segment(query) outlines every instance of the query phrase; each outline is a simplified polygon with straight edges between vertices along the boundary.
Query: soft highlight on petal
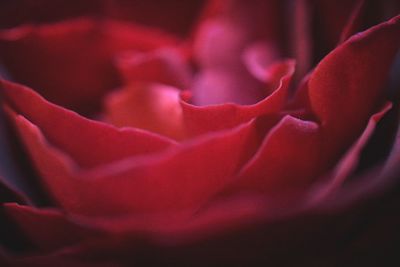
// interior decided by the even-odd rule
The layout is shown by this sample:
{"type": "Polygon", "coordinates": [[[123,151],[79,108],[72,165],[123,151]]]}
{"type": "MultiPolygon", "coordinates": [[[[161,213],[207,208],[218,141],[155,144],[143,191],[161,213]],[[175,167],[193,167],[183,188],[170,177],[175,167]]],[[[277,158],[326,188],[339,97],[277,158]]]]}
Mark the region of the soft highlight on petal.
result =
{"type": "Polygon", "coordinates": [[[118,129],[106,124],[84,118],[75,113],[50,103],[28,88],[20,85],[5,81],[1,81],[1,85],[0,89],[6,103],[19,114],[24,116],[38,126],[47,138],[75,160],[81,167],[92,167],[125,158],[130,156],[156,153],[175,145],[173,141],[151,133],[135,129],[118,129]]]}

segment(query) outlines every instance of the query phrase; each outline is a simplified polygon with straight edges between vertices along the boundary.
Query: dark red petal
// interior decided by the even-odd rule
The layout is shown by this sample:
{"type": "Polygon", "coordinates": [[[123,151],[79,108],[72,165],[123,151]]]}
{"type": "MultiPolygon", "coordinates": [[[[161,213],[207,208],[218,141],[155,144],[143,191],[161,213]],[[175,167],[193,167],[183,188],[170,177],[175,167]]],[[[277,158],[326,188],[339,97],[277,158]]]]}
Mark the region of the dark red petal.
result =
{"type": "Polygon", "coordinates": [[[319,60],[335,47],[340,40],[340,36],[346,26],[346,24],[351,16],[354,9],[357,8],[357,3],[360,0],[339,0],[335,1],[325,0],[311,0],[311,5],[313,8],[314,15],[313,20],[313,47],[315,59],[319,60]]]}
{"type": "Polygon", "coordinates": [[[171,0],[166,1],[164,0],[153,1],[121,0],[105,0],[104,11],[105,15],[115,18],[131,21],[150,26],[159,28],[182,35],[188,34],[203,7],[205,0],[193,0],[189,1],[171,0]]]}
{"type": "Polygon", "coordinates": [[[180,208],[187,208],[196,209],[225,186],[236,172],[252,155],[258,145],[258,140],[253,123],[246,124],[236,129],[211,135],[174,148],[159,156],[135,157],[87,171],[77,169],[70,158],[48,143],[38,128],[23,117],[19,116],[14,118],[19,131],[32,158],[42,177],[44,183],[53,197],[67,212],[89,216],[108,216],[144,212],[163,211],[180,208]]]}
{"type": "Polygon", "coordinates": [[[0,203],[15,202],[22,204],[31,204],[44,205],[46,202],[46,198],[36,180],[31,167],[26,161],[26,158],[15,133],[11,128],[9,123],[8,123],[6,115],[0,107],[0,192],[0,203]]]}
{"type": "Polygon", "coordinates": [[[253,105],[245,105],[225,104],[201,107],[182,102],[184,120],[188,133],[190,136],[202,134],[209,132],[233,127],[239,124],[250,120],[258,116],[279,113],[283,107],[285,105],[289,86],[294,70],[294,61],[287,61],[285,62],[281,62],[271,66],[265,74],[265,75],[269,77],[270,86],[272,93],[264,99],[253,105]]]}
{"type": "Polygon", "coordinates": [[[231,192],[244,191],[277,193],[283,190],[304,188],[313,180],[317,172],[320,153],[320,128],[316,123],[308,121],[303,121],[290,116],[285,116],[282,121],[269,132],[255,156],[242,169],[238,177],[229,190],[231,192]]]}
{"type": "Polygon", "coordinates": [[[361,0],[357,0],[354,5],[354,9],[350,17],[341,34],[340,42],[344,41],[352,35],[356,33],[364,30],[376,24],[380,23],[384,20],[388,18],[392,17],[396,15],[400,12],[400,2],[396,0],[379,1],[361,0]]]}
{"type": "Polygon", "coordinates": [[[113,93],[106,98],[105,103],[105,112],[106,120],[114,125],[121,127],[127,126],[144,129],[178,140],[185,138],[185,129],[183,119],[180,95],[181,91],[173,87],[159,84],[136,83],[113,93]]]}
{"type": "Polygon", "coordinates": [[[171,212],[162,212],[151,215],[137,216],[133,215],[129,216],[108,218],[93,218],[78,216],[71,217],[78,223],[91,226],[107,233],[111,233],[116,236],[123,235],[135,239],[135,233],[139,232],[151,239],[158,241],[166,239],[169,244],[174,244],[180,242],[189,242],[195,240],[206,238],[216,233],[221,233],[250,222],[256,218],[270,216],[275,210],[271,207],[275,204],[266,203],[263,198],[257,195],[243,197],[242,196],[214,201],[212,204],[202,208],[194,215],[185,216],[185,211],[171,212]],[[153,232],[158,232],[157,236],[152,236],[153,232]]]}
{"type": "Polygon", "coordinates": [[[76,244],[83,241],[85,239],[95,235],[94,231],[72,223],[66,219],[64,215],[59,211],[51,209],[38,209],[28,206],[23,206],[16,204],[10,203],[8,204],[4,204],[5,211],[15,222],[32,243],[37,246],[39,250],[56,250],[65,246],[76,244]]]}
{"type": "Polygon", "coordinates": [[[202,8],[204,0],[181,1],[177,0],[157,0],[149,2],[145,1],[129,0],[86,0],[80,3],[63,0],[20,0],[16,1],[0,1],[0,28],[8,28],[27,23],[45,23],[59,21],[80,16],[91,15],[98,17],[110,17],[114,19],[129,21],[163,29],[178,34],[184,35],[190,31],[202,8]]]}
{"type": "MultiPolygon", "coordinates": [[[[23,86],[5,81],[1,81],[0,88],[7,104],[11,106],[17,112],[36,124],[44,134],[48,140],[74,159],[81,167],[91,167],[104,164],[130,156],[147,154],[161,151],[176,144],[173,141],[144,131],[133,129],[117,129],[111,126],[84,118],[72,112],[57,106],[50,103],[28,88],[23,86]]],[[[16,114],[14,114],[14,119],[17,119],[16,114]]]]}
{"type": "Polygon", "coordinates": [[[322,147],[324,162],[328,164],[347,148],[361,132],[364,128],[370,116],[384,101],[384,93],[385,84],[391,64],[400,45],[400,16],[372,28],[351,38],[337,48],[322,60],[310,77],[308,84],[308,90],[311,107],[315,114],[319,119],[324,132],[322,147]]]}
{"type": "Polygon", "coordinates": [[[200,220],[194,219],[199,225],[169,233],[153,231],[144,242],[136,242],[131,239],[140,236],[142,232],[135,231],[93,240],[60,251],[54,255],[42,255],[41,260],[58,256],[65,260],[70,259],[85,260],[86,264],[112,260],[117,267],[121,262],[125,266],[153,266],[165,265],[172,266],[242,266],[250,263],[254,266],[274,264],[278,266],[283,263],[288,266],[298,265],[311,266],[330,265],[333,261],[343,267],[350,262],[355,266],[384,265],[392,265],[398,254],[399,235],[396,230],[399,220],[397,210],[399,199],[398,183],[396,188],[386,188],[385,192],[368,199],[363,195],[359,199],[335,205],[328,201],[323,202],[312,208],[297,210],[283,216],[269,216],[262,203],[255,201],[227,203],[219,207],[204,217],[199,213],[200,220]],[[235,225],[230,222],[241,220],[243,224],[235,225]],[[219,230],[215,233],[212,229],[213,222],[219,230]],[[292,257],[286,257],[289,251],[292,257]],[[234,206],[239,207],[236,212],[234,206]],[[217,217],[228,219],[226,221],[217,217]]]}
{"type": "Polygon", "coordinates": [[[129,54],[127,53],[118,58],[117,64],[122,74],[125,83],[130,84],[137,82],[155,82],[173,86],[182,89],[188,89],[191,81],[191,73],[187,62],[185,62],[184,54],[181,50],[169,48],[160,49],[146,53],[133,53],[129,54]]]}
{"type": "Polygon", "coordinates": [[[129,50],[147,51],[167,45],[172,45],[178,42],[175,38],[157,31],[134,25],[110,21],[104,21],[89,19],[78,19],[50,25],[34,26],[25,26],[0,32],[0,59],[13,79],[30,86],[39,91],[52,102],[75,109],[81,112],[93,111],[99,104],[102,94],[120,84],[116,72],[112,64],[112,60],[118,52],[129,50]]]}
{"type": "Polygon", "coordinates": [[[368,123],[362,134],[360,136],[353,144],[346,153],[337,164],[331,173],[327,178],[326,183],[327,184],[323,184],[319,192],[315,193],[314,197],[317,202],[321,201],[321,198],[328,196],[337,190],[353,173],[359,162],[360,157],[362,150],[365,146],[369,140],[375,129],[377,124],[388,111],[392,107],[392,103],[388,103],[377,113],[376,113],[370,118],[368,123]]]}
{"type": "Polygon", "coordinates": [[[91,14],[99,13],[100,9],[99,0],[87,0],[79,3],[62,0],[19,0],[17,1],[0,1],[0,28],[8,28],[27,23],[45,23],[59,21],[75,17],[91,14]]]}
{"type": "Polygon", "coordinates": [[[353,35],[358,32],[362,22],[361,23],[363,13],[365,12],[366,6],[367,5],[365,0],[358,0],[355,4],[354,8],[346,24],[341,33],[340,39],[340,43],[344,42],[347,39],[353,35]]]}

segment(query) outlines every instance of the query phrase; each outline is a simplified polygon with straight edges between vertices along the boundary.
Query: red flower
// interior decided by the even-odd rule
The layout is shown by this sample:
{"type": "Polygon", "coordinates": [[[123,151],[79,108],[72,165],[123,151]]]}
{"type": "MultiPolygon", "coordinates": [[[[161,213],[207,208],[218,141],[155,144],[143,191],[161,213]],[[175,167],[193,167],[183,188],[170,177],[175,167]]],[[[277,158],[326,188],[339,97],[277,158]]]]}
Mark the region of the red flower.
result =
{"type": "Polygon", "coordinates": [[[400,238],[396,233],[399,180],[398,175],[399,145],[395,138],[398,107],[395,58],[400,46],[400,8],[395,1],[339,1],[334,5],[329,1],[250,1],[220,0],[202,2],[159,1],[157,5],[138,1],[89,1],[79,6],[65,1],[36,1],[3,2],[0,38],[0,60],[4,67],[0,90],[5,119],[2,125],[1,204],[3,250],[1,258],[4,266],[163,266],[167,265],[198,266],[310,265],[381,264],[394,258],[400,238]],[[41,12],[23,13],[26,8],[33,7],[41,12]]]}

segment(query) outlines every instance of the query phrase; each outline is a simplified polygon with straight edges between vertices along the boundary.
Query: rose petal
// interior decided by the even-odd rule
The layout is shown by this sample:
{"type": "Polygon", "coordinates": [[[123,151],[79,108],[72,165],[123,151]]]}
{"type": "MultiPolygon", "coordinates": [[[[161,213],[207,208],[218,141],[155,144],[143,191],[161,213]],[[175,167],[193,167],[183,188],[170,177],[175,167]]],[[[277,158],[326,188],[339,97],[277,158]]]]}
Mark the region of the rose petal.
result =
{"type": "Polygon", "coordinates": [[[237,68],[240,64],[242,51],[247,42],[247,37],[245,29],[229,21],[223,20],[215,20],[211,21],[207,21],[203,23],[195,40],[194,45],[194,56],[201,67],[218,67],[237,68]]]}
{"type": "Polygon", "coordinates": [[[93,19],[77,19],[56,24],[37,26],[25,26],[0,32],[0,58],[10,74],[16,80],[33,87],[38,90],[45,96],[55,103],[75,109],[81,112],[93,111],[98,105],[102,95],[107,91],[118,85],[119,81],[112,63],[112,58],[119,52],[126,50],[133,50],[146,51],[167,45],[177,44],[177,39],[158,31],[129,24],[125,24],[111,21],[97,21],[93,19]]]}
{"type": "Polygon", "coordinates": [[[400,16],[372,28],[351,38],[337,48],[322,60],[311,75],[308,84],[308,90],[310,102],[312,109],[321,122],[325,133],[322,142],[323,162],[329,165],[347,147],[355,140],[367,123],[369,117],[379,105],[383,103],[384,88],[390,67],[396,53],[400,46],[400,16]]]}
{"type": "Polygon", "coordinates": [[[316,123],[308,121],[303,121],[290,116],[286,116],[268,133],[258,151],[255,155],[242,169],[237,179],[228,191],[232,192],[249,191],[277,193],[283,190],[297,188],[302,188],[308,185],[314,178],[318,170],[318,164],[320,153],[319,147],[320,143],[320,128],[316,123]]]}
{"type": "Polygon", "coordinates": [[[357,32],[362,31],[370,27],[375,24],[381,23],[385,19],[395,16],[400,12],[400,4],[397,0],[379,1],[374,1],[358,0],[354,5],[354,9],[350,17],[341,34],[340,42],[343,42],[357,32]]]}
{"type": "Polygon", "coordinates": [[[164,0],[147,2],[149,1],[125,0],[112,1],[106,0],[104,7],[104,13],[109,16],[114,18],[127,20],[131,21],[132,20],[138,23],[167,30],[181,35],[185,35],[189,33],[204,4],[205,0],[193,0],[189,1],[171,0],[166,1],[164,0]]]}
{"type": "Polygon", "coordinates": [[[374,131],[377,125],[377,124],[392,106],[392,103],[387,103],[379,112],[374,114],[370,119],[366,127],[361,135],[356,141],[348,150],[346,153],[338,163],[327,180],[328,182],[322,186],[321,190],[315,194],[315,201],[319,202],[322,198],[326,197],[331,194],[340,187],[345,181],[354,171],[357,166],[362,149],[364,148],[374,131]]]}
{"type": "Polygon", "coordinates": [[[189,66],[184,57],[183,52],[177,49],[165,48],[146,53],[141,53],[125,54],[117,59],[117,63],[126,84],[131,84],[137,82],[151,82],[160,83],[176,87],[182,89],[188,89],[191,79],[191,74],[189,66]]]}
{"type": "Polygon", "coordinates": [[[358,0],[339,0],[334,2],[327,0],[313,0],[312,3],[314,14],[313,22],[314,26],[313,33],[314,31],[313,45],[315,56],[314,60],[319,60],[335,47],[340,40],[340,36],[347,24],[352,14],[357,7],[358,0]]]}
{"type": "Polygon", "coordinates": [[[349,18],[347,23],[343,29],[343,30],[340,37],[340,43],[344,42],[345,40],[349,38],[357,32],[360,27],[362,16],[364,13],[367,5],[367,1],[363,0],[358,0],[355,4],[354,8],[349,18]]]}
{"type": "Polygon", "coordinates": [[[229,22],[219,21],[205,23],[194,45],[194,55],[201,68],[193,82],[192,88],[193,98],[193,102],[199,105],[210,105],[231,102],[241,104],[249,104],[253,103],[261,98],[262,92],[260,89],[261,83],[250,74],[242,63],[242,53],[246,45],[246,41],[247,37],[245,31],[236,25],[229,22]]]}
{"type": "MultiPolygon", "coordinates": [[[[27,87],[5,81],[1,81],[1,85],[0,89],[3,95],[6,99],[6,103],[34,123],[38,125],[48,139],[63,151],[72,157],[81,167],[92,167],[104,164],[130,156],[148,154],[161,151],[174,145],[173,141],[150,133],[134,129],[117,129],[108,125],[94,121],[86,119],[72,112],[52,104],[48,102],[27,87]]],[[[16,119],[16,113],[12,116],[16,119]]]]}
{"type": "Polygon", "coordinates": [[[125,126],[129,126],[137,128],[144,129],[178,140],[184,138],[185,134],[185,130],[183,122],[182,111],[180,95],[181,91],[175,88],[158,84],[144,84],[136,83],[136,84],[115,92],[107,97],[105,105],[106,120],[119,127],[125,126]]]}
{"type": "MultiPolygon", "coordinates": [[[[248,71],[242,61],[242,57],[247,47],[257,42],[268,43],[270,47],[278,47],[279,31],[277,31],[278,21],[280,17],[277,10],[281,11],[279,1],[249,1],[244,4],[239,1],[210,1],[210,5],[199,24],[195,35],[193,49],[194,59],[201,69],[193,84],[193,102],[199,105],[210,105],[231,102],[239,104],[252,104],[261,99],[263,95],[260,89],[261,85],[248,71]],[[269,28],[264,25],[275,25],[269,28]]],[[[270,53],[276,53],[275,48],[270,53]]]]}
{"type": "Polygon", "coordinates": [[[4,205],[5,211],[18,225],[24,234],[28,236],[29,240],[41,250],[55,250],[70,245],[76,244],[94,235],[94,231],[72,223],[67,220],[63,214],[56,210],[50,209],[37,209],[32,207],[19,205],[17,204],[9,203],[4,205]]]}
{"type": "Polygon", "coordinates": [[[249,120],[255,117],[270,114],[278,113],[285,104],[289,86],[294,70],[294,62],[289,60],[289,61],[278,63],[272,66],[266,71],[266,75],[270,76],[270,86],[272,93],[261,101],[253,105],[245,105],[225,104],[201,107],[192,105],[186,102],[182,102],[183,114],[186,127],[190,136],[202,134],[213,131],[229,128],[249,120]]]}
{"type": "Polygon", "coordinates": [[[214,69],[204,70],[197,74],[193,80],[192,89],[192,102],[198,106],[219,105],[229,103],[240,105],[251,105],[261,100],[265,96],[263,88],[264,84],[260,82],[247,71],[244,66],[242,66],[235,70],[214,69]]]}
{"type": "Polygon", "coordinates": [[[247,68],[250,73],[256,78],[262,82],[267,83],[272,78],[269,72],[270,65],[273,65],[274,61],[277,61],[277,55],[276,48],[270,44],[262,42],[258,42],[251,45],[246,48],[243,54],[243,61],[247,68]]]}
{"type": "MultiPolygon", "coordinates": [[[[263,207],[255,202],[249,205],[248,213],[244,212],[246,205],[241,206],[236,214],[243,214],[243,220],[249,214],[248,220],[252,220],[252,211],[256,214],[252,223],[242,224],[240,228],[234,227],[224,232],[225,221],[221,220],[218,226],[222,233],[213,233],[211,238],[206,234],[203,238],[179,242],[175,242],[179,236],[179,231],[165,235],[156,231],[145,242],[132,242],[132,235],[121,234],[113,238],[107,237],[86,242],[60,251],[55,255],[69,259],[86,259],[91,263],[112,260],[115,265],[122,264],[126,266],[157,266],[161,265],[182,266],[240,266],[248,264],[255,266],[272,264],[290,266],[298,264],[306,266],[325,266],[334,263],[343,266],[350,262],[356,266],[363,266],[384,264],[390,266],[397,258],[397,248],[399,237],[396,231],[398,221],[396,206],[399,200],[398,191],[393,190],[372,199],[364,197],[356,202],[347,202],[333,208],[328,202],[319,203],[318,207],[299,211],[283,217],[271,217],[267,216],[265,220],[259,220],[263,207]],[[286,257],[289,250],[292,257],[286,257]]],[[[185,237],[185,229],[181,235],[185,237]]],[[[232,217],[235,221],[241,219],[232,217]]],[[[197,228],[198,233],[203,232],[197,228]]],[[[231,212],[224,210],[227,214],[231,212]]]]}
{"type": "Polygon", "coordinates": [[[34,1],[30,0],[19,0],[17,1],[0,1],[0,28],[11,28],[26,23],[45,23],[64,20],[72,17],[76,17],[90,14],[99,13],[100,9],[99,0],[87,0],[78,4],[62,0],[38,0],[34,1]]]}
{"type": "Polygon", "coordinates": [[[293,7],[293,30],[291,30],[291,38],[292,46],[291,48],[298,64],[295,77],[296,82],[304,76],[308,72],[311,67],[313,54],[311,26],[312,16],[312,12],[311,5],[310,1],[304,0],[299,0],[292,3],[293,7]]]}
{"type": "Polygon", "coordinates": [[[71,159],[56,148],[47,143],[44,137],[38,128],[23,117],[15,117],[15,122],[21,136],[24,141],[35,164],[42,176],[43,182],[51,194],[67,212],[89,216],[104,216],[127,214],[139,212],[149,212],[189,207],[195,210],[223,187],[230,180],[233,175],[252,155],[258,145],[258,137],[252,122],[230,131],[217,133],[170,150],[156,157],[152,156],[139,158],[135,157],[87,171],[77,169],[71,159]]]}
{"type": "Polygon", "coordinates": [[[282,29],[285,22],[282,18],[285,11],[284,3],[282,1],[274,0],[250,0],[245,2],[234,0],[211,0],[206,7],[200,19],[198,27],[201,32],[202,23],[207,23],[216,19],[221,19],[238,26],[237,29],[240,34],[242,28],[246,31],[246,35],[249,41],[255,41],[254,38],[266,40],[270,41],[280,47],[279,45],[283,37],[282,29]]]}
{"type": "Polygon", "coordinates": [[[304,83],[299,94],[304,99],[308,98],[305,107],[309,105],[321,122],[321,158],[319,162],[320,171],[330,168],[363,130],[370,116],[375,110],[377,106],[382,104],[386,78],[392,61],[400,45],[399,32],[400,28],[399,17],[382,24],[349,39],[321,61],[315,70],[304,83]],[[379,55],[370,51],[383,51],[379,55]],[[340,102],[340,106],[335,105],[340,102]]]}
{"type": "Polygon", "coordinates": [[[139,84],[133,85],[127,89],[113,93],[106,101],[106,110],[107,118],[114,124],[118,126],[131,126],[150,130],[176,139],[189,138],[202,134],[234,127],[255,117],[279,112],[286,100],[288,86],[294,70],[294,61],[287,60],[273,65],[264,71],[268,81],[266,86],[266,91],[272,91],[271,95],[258,103],[250,106],[242,106],[229,104],[207,107],[197,107],[189,104],[180,98],[180,91],[176,89],[159,85],[139,84]]]}

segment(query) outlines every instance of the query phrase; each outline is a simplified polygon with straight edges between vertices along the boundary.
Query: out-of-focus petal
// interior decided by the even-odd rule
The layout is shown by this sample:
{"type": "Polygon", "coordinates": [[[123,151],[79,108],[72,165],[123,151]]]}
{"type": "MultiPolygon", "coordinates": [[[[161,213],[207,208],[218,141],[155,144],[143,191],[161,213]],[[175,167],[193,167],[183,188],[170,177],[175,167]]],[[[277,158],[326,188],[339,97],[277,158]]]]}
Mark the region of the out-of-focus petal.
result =
{"type": "Polygon", "coordinates": [[[357,8],[357,3],[360,0],[341,0],[333,2],[328,0],[312,0],[310,6],[313,7],[314,22],[313,37],[313,43],[314,59],[319,60],[335,47],[340,40],[340,36],[351,16],[354,9],[357,8]]]}
{"type": "Polygon", "coordinates": [[[343,42],[357,32],[361,26],[362,21],[361,23],[362,16],[365,11],[367,5],[367,1],[363,0],[358,0],[355,4],[354,8],[346,24],[341,33],[340,39],[340,43],[343,42]]]}
{"type": "Polygon", "coordinates": [[[99,5],[102,0],[88,0],[77,3],[63,0],[19,0],[15,1],[0,1],[0,28],[11,28],[22,24],[31,23],[43,23],[56,22],[75,17],[87,15],[94,15],[100,13],[101,6],[99,5]]]}
{"type": "Polygon", "coordinates": [[[79,226],[68,221],[64,215],[59,211],[51,209],[39,209],[28,206],[23,206],[16,204],[11,203],[3,205],[6,212],[17,224],[23,233],[28,237],[31,242],[41,250],[56,250],[63,247],[79,243],[85,239],[95,235],[94,231],[91,230],[82,226],[79,226]]]}
{"type": "Polygon", "coordinates": [[[6,179],[1,176],[0,177],[0,204],[8,202],[10,202],[29,203],[30,201],[26,194],[21,190],[17,188],[13,185],[6,179]]]}
{"type": "Polygon", "coordinates": [[[128,126],[143,129],[179,140],[185,137],[185,129],[183,121],[182,111],[180,95],[181,91],[173,87],[159,84],[136,83],[113,93],[106,98],[105,108],[106,120],[114,125],[121,127],[128,126]]]}
{"type": "Polygon", "coordinates": [[[270,66],[265,72],[265,76],[269,78],[269,86],[265,86],[266,92],[271,93],[266,98],[253,105],[238,105],[229,103],[220,105],[202,106],[197,106],[182,102],[184,119],[187,131],[190,136],[206,133],[212,131],[229,128],[259,116],[270,114],[275,114],[279,113],[285,104],[287,99],[288,89],[294,70],[294,61],[288,61],[280,62],[270,66]]]}
{"type": "Polygon", "coordinates": [[[340,38],[340,42],[344,41],[352,35],[360,31],[363,31],[372,26],[381,22],[386,19],[397,15],[400,11],[400,2],[396,0],[379,1],[361,0],[356,0],[354,4],[354,8],[341,34],[340,38]]]}
{"type": "Polygon", "coordinates": [[[83,112],[92,112],[98,108],[102,97],[106,91],[112,89],[119,84],[118,76],[111,60],[121,51],[130,50],[146,51],[167,45],[177,44],[178,40],[173,37],[156,30],[125,23],[82,18],[53,24],[37,26],[24,26],[0,32],[0,59],[13,79],[17,81],[33,87],[50,100],[58,104],[83,112]]]}
{"type": "Polygon", "coordinates": [[[200,17],[198,29],[201,29],[201,24],[221,19],[239,27],[239,32],[245,31],[246,39],[249,41],[257,41],[254,39],[266,40],[270,41],[279,48],[284,34],[282,31],[284,23],[285,11],[284,2],[277,0],[252,0],[244,2],[239,0],[210,0],[201,17],[200,17]]]}
{"type": "Polygon", "coordinates": [[[171,87],[153,84],[142,84],[137,82],[125,89],[114,93],[109,96],[106,101],[106,117],[114,124],[118,126],[131,126],[150,130],[177,139],[190,138],[202,134],[234,127],[240,124],[248,121],[256,117],[271,114],[278,114],[284,106],[287,98],[288,88],[294,69],[294,61],[288,60],[274,64],[263,70],[266,82],[265,89],[266,94],[271,94],[261,101],[253,105],[244,106],[246,105],[225,104],[201,107],[190,104],[184,100],[184,93],[171,87]]]}
{"type": "Polygon", "coordinates": [[[112,18],[121,19],[155,27],[181,35],[189,34],[204,5],[205,0],[193,0],[189,1],[171,0],[166,1],[164,0],[149,1],[133,0],[103,0],[103,14],[112,18]]]}
{"type": "Polygon", "coordinates": [[[160,83],[176,87],[180,89],[188,89],[191,81],[191,71],[188,65],[181,50],[170,48],[165,48],[163,49],[159,49],[152,52],[144,53],[127,53],[117,58],[117,64],[126,84],[130,84],[138,82],[147,82],[160,83]]]}
{"type": "Polygon", "coordinates": [[[242,59],[248,70],[251,74],[262,82],[268,83],[272,77],[268,74],[272,71],[267,71],[273,69],[270,65],[278,65],[276,55],[275,48],[270,46],[268,43],[260,42],[256,42],[245,49],[242,59]]]}
{"type": "Polygon", "coordinates": [[[194,36],[193,49],[194,62],[199,66],[200,70],[194,82],[192,89],[193,95],[193,102],[199,105],[211,105],[231,102],[238,104],[252,104],[263,98],[262,84],[247,69],[243,61],[243,55],[248,47],[256,43],[262,43],[267,44],[270,56],[275,58],[280,52],[279,33],[278,29],[281,17],[281,3],[277,1],[265,1],[251,0],[245,4],[240,1],[223,0],[211,1],[200,21],[194,36]]]}

